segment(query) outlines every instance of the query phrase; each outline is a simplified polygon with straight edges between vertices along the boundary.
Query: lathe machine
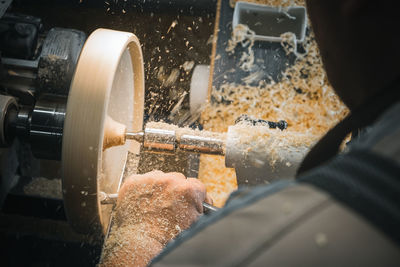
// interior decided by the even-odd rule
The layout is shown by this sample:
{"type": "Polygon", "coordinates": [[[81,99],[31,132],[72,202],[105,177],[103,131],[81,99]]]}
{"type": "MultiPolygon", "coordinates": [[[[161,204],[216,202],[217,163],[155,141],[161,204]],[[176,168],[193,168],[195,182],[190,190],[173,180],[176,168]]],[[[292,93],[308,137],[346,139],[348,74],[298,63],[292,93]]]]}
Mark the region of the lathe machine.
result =
{"type": "Polygon", "coordinates": [[[225,155],[226,166],[236,169],[239,185],[249,181],[254,184],[289,176],[294,173],[306,151],[306,147],[287,147],[279,151],[279,163],[271,169],[267,142],[260,145],[243,141],[242,135],[259,135],[270,128],[285,129],[287,125],[283,121],[275,123],[242,118],[239,124],[244,122],[258,130],[243,132],[243,127],[232,126],[225,137],[216,138],[195,130],[182,135],[173,130],[143,127],[144,95],[144,76],[142,52],[138,39],[131,33],[102,29],[95,30],[87,39],[83,32],[70,29],[52,28],[43,40],[37,38],[42,23],[33,17],[4,14],[0,24],[2,31],[1,49],[0,114],[0,145],[8,148],[2,150],[0,201],[4,199],[11,188],[15,185],[16,173],[22,171],[26,155],[31,153],[37,159],[61,161],[62,189],[64,208],[68,221],[75,230],[82,233],[106,234],[109,227],[112,207],[105,199],[118,193],[127,157],[127,152],[139,153],[140,149],[148,151],[174,153],[181,151],[225,155]]]}

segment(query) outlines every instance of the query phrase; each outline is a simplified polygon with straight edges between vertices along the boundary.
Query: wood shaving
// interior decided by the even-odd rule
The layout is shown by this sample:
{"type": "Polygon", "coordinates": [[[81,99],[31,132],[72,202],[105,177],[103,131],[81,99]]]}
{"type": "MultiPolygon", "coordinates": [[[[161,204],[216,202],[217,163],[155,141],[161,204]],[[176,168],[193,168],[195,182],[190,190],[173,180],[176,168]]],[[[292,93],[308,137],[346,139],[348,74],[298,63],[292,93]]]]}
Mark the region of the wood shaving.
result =
{"type": "Polygon", "coordinates": [[[175,27],[178,23],[177,19],[176,21],[175,19],[171,24],[167,31],[167,33],[169,33],[171,29],[175,28],[175,27]]]}
{"type": "Polygon", "coordinates": [[[242,56],[241,56],[239,64],[239,68],[247,72],[251,71],[255,60],[254,56],[254,52],[252,48],[254,44],[254,40],[255,32],[249,29],[248,25],[238,24],[233,30],[231,39],[227,41],[229,42],[226,48],[227,53],[233,54],[237,45],[239,44],[243,47],[248,47],[247,52],[242,52],[242,56]]]}
{"type": "Polygon", "coordinates": [[[284,49],[285,49],[286,55],[290,55],[288,54],[293,53],[297,56],[297,46],[296,37],[294,33],[290,32],[287,32],[280,35],[280,36],[282,39],[281,44],[284,49]]]}
{"type": "Polygon", "coordinates": [[[253,46],[254,42],[254,38],[250,37],[256,35],[254,31],[250,30],[248,26],[243,24],[239,24],[233,29],[232,33],[231,38],[232,39],[228,40],[228,44],[225,50],[229,53],[234,53],[234,51],[237,45],[240,44],[244,47],[248,47],[250,51],[253,46]]]}
{"type": "Polygon", "coordinates": [[[195,62],[193,61],[185,61],[183,65],[182,66],[183,70],[186,72],[188,72],[192,70],[195,64],[195,62]]]}
{"type": "Polygon", "coordinates": [[[172,70],[170,74],[167,78],[167,79],[163,81],[163,86],[164,86],[168,87],[173,85],[177,80],[179,76],[179,73],[180,75],[179,69],[175,68],[173,69],[172,70]]]}

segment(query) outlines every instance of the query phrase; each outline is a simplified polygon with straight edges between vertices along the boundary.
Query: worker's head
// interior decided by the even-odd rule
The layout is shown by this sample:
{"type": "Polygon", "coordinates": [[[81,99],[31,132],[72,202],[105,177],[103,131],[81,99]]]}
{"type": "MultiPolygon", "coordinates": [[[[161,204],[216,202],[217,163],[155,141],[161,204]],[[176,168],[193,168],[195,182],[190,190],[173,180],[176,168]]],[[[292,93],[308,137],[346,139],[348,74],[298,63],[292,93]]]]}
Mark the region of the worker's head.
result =
{"type": "Polygon", "coordinates": [[[395,7],[395,0],[307,0],[307,7],[328,76],[331,83],[344,102],[352,109],[365,102],[367,98],[372,96],[382,89],[400,75],[400,36],[399,32],[400,18],[398,11],[395,7]]]}

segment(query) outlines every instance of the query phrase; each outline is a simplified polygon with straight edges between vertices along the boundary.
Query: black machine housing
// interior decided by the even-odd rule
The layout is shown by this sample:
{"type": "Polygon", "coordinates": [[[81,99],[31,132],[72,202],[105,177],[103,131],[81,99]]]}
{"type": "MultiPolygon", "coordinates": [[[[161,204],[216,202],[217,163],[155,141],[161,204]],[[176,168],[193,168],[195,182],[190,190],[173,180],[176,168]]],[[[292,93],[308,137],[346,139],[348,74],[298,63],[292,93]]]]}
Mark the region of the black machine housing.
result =
{"type": "Polygon", "coordinates": [[[0,70],[0,96],[11,96],[15,98],[17,103],[17,114],[3,110],[4,116],[5,142],[1,142],[0,146],[9,146],[15,137],[19,137],[31,145],[33,155],[38,158],[56,160],[61,160],[61,151],[63,127],[66,103],[70,85],[80,53],[86,39],[85,33],[73,29],[53,28],[45,34],[42,29],[41,19],[35,17],[18,14],[6,14],[0,20],[0,49],[1,53],[0,70]]]}
{"type": "MultiPolygon", "coordinates": [[[[86,34],[79,30],[60,28],[53,28],[45,32],[40,18],[21,14],[5,13],[0,18],[0,208],[5,206],[6,199],[10,192],[16,188],[16,183],[20,184],[22,180],[17,177],[27,177],[28,181],[34,177],[42,177],[42,169],[51,169],[53,173],[58,173],[61,164],[54,161],[61,161],[61,154],[64,122],[66,111],[66,105],[70,86],[78,59],[86,39],[86,34]],[[51,160],[44,163],[43,160],[51,160]]],[[[17,205],[15,199],[12,207],[17,205]]]]}

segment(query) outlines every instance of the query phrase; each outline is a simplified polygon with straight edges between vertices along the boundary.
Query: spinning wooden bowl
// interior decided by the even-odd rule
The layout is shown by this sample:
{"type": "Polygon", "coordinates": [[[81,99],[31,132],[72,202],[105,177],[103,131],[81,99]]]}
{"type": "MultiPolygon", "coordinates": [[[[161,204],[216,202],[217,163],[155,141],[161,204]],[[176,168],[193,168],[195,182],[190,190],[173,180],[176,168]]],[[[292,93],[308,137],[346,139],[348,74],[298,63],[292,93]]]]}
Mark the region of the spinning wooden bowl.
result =
{"type": "Polygon", "coordinates": [[[142,52],[138,39],[131,33],[102,29],[98,29],[91,34],[83,47],[70,88],[64,127],[62,151],[62,182],[65,212],[68,220],[74,229],[82,233],[106,233],[109,226],[112,206],[100,204],[100,192],[111,194],[118,192],[126,161],[128,150],[135,153],[139,152],[139,144],[132,142],[123,145],[110,147],[110,143],[119,139],[112,138],[113,132],[118,135],[126,129],[134,132],[142,130],[143,124],[144,98],[144,76],[142,52]]]}

